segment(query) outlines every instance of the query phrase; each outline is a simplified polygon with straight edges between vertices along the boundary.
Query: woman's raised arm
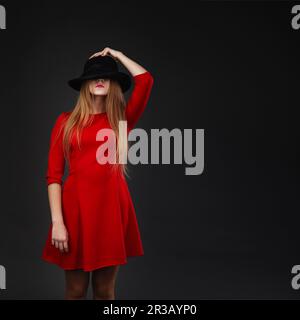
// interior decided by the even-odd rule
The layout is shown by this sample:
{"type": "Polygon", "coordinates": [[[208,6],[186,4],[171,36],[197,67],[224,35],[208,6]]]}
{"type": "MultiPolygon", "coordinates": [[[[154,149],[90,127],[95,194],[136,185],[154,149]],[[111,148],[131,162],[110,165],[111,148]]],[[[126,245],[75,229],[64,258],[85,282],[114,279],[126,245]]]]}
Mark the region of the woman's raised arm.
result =
{"type": "Polygon", "coordinates": [[[144,110],[149,99],[154,80],[152,74],[143,67],[133,60],[128,57],[120,51],[115,50],[107,47],[105,49],[92,55],[90,58],[96,56],[101,55],[103,56],[108,55],[112,57],[121,63],[129,72],[132,75],[134,83],[134,88],[132,93],[127,103],[125,112],[127,121],[128,129],[131,130],[135,126],[137,122],[144,110]]]}

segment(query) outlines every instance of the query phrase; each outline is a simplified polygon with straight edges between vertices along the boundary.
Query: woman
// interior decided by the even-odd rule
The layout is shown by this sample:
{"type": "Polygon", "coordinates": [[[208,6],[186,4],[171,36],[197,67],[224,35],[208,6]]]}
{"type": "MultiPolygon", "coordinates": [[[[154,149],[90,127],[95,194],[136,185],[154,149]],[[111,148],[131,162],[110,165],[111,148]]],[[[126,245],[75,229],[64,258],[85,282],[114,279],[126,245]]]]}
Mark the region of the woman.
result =
{"type": "Polygon", "coordinates": [[[121,52],[107,47],[105,49],[92,55],[86,62],[81,76],[68,82],[72,88],[79,91],[78,100],[73,110],[61,113],[57,118],[51,133],[47,172],[46,177],[52,222],[42,256],[45,261],[55,264],[64,269],[66,282],[65,299],[85,299],[91,273],[94,299],[115,299],[115,282],[119,266],[127,262],[127,256],[142,256],[144,253],[132,200],[125,178],[127,174],[126,164],[120,160],[120,155],[124,155],[128,148],[128,134],[135,125],[146,107],[153,84],[153,77],[147,70],[121,52]],[[101,139],[100,129],[110,129],[115,134],[115,163],[100,161],[108,156],[109,151],[99,156],[100,147],[112,146],[111,140],[101,139]],[[124,65],[133,77],[134,87],[127,104],[123,94],[132,85],[130,76],[118,70],[117,61],[124,65]],[[127,135],[118,127],[121,120],[127,120],[127,135]],[[62,180],[66,161],[69,168],[69,175],[63,184],[62,180]]]}

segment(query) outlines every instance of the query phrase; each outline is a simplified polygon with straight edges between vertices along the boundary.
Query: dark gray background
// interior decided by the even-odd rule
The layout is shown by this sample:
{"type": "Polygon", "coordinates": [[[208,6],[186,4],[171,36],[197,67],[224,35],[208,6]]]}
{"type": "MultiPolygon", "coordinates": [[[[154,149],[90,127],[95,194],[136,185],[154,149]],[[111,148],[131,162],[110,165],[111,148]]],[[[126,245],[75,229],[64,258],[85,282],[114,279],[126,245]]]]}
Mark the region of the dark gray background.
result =
{"type": "Polygon", "coordinates": [[[67,80],[81,73],[83,63],[89,55],[107,46],[121,51],[148,69],[154,75],[154,85],[148,105],[137,126],[144,128],[150,133],[150,128],[205,128],[205,170],[201,176],[186,176],[184,172],[185,165],[148,165],[130,166],[131,179],[128,183],[135,205],[145,252],[143,257],[129,258],[127,265],[121,266],[117,281],[116,299],[259,299],[300,298],[300,292],[291,288],[291,266],[300,264],[299,249],[299,158],[297,151],[299,144],[299,81],[300,31],[293,30],[290,25],[292,2],[203,2],[187,1],[161,6],[159,2],[145,1],[90,1],[79,3],[26,1],[22,2],[2,1],[7,11],[7,30],[0,32],[1,157],[2,179],[1,187],[0,262],[7,269],[7,290],[0,292],[0,299],[59,299],[63,297],[64,281],[62,269],[40,260],[50,221],[45,175],[50,131],[56,117],[74,106],[77,93],[67,86],[67,80]]]}

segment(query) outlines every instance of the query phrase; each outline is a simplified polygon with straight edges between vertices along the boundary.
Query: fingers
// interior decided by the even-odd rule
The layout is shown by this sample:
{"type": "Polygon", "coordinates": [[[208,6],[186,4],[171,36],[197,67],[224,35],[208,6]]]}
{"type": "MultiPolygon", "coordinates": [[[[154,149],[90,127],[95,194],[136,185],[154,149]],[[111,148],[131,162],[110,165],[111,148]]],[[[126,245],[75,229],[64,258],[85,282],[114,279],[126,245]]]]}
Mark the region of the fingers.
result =
{"type": "Polygon", "coordinates": [[[96,53],[91,56],[88,58],[90,59],[96,56],[98,54],[96,53]]]}
{"type": "Polygon", "coordinates": [[[52,245],[53,245],[63,253],[63,252],[67,252],[69,251],[68,244],[68,240],[63,240],[65,241],[52,239],[52,245]]]}
{"type": "Polygon", "coordinates": [[[91,55],[89,59],[93,57],[99,56],[100,55],[104,55],[104,50],[103,50],[99,52],[94,53],[92,56],[91,55]]]}
{"type": "Polygon", "coordinates": [[[100,56],[98,55],[106,56],[104,55],[109,55],[115,59],[110,53],[110,49],[111,50],[109,47],[104,48],[102,51],[101,51],[94,53],[91,57],[90,55],[89,59],[93,57],[100,56]]]}
{"type": "Polygon", "coordinates": [[[104,56],[105,54],[101,51],[102,52],[98,52],[92,55],[89,59],[93,57],[96,57],[100,55],[104,56]]]}
{"type": "Polygon", "coordinates": [[[59,245],[59,249],[62,253],[64,250],[63,241],[62,243],[60,240],[59,245]]]}
{"type": "Polygon", "coordinates": [[[65,252],[68,252],[68,243],[69,242],[65,241],[63,243],[63,248],[65,252]]]}

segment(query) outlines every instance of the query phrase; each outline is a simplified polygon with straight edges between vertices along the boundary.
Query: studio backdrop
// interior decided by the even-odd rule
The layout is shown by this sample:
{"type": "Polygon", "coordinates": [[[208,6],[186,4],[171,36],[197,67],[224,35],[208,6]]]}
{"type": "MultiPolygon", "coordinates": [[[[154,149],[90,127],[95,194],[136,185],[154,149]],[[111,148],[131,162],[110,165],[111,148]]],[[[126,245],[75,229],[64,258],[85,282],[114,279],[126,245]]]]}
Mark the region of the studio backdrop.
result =
{"type": "MultiPolygon", "coordinates": [[[[300,27],[300,7],[294,2],[185,1],[184,5],[171,2],[167,6],[155,1],[93,1],[76,3],[57,1],[45,2],[28,0],[23,2],[1,1],[0,58],[1,135],[1,166],[2,170],[0,228],[1,299],[63,299],[64,276],[60,268],[41,259],[51,217],[46,182],[50,134],[58,115],[74,108],[78,94],[68,84],[68,80],[80,74],[87,58],[106,47],[118,50],[138,63],[152,74],[154,81],[149,100],[135,127],[144,134],[131,143],[133,148],[141,138],[148,151],[143,151],[142,162],[128,164],[130,177],[127,181],[134,205],[144,251],[144,256],[129,257],[119,272],[116,293],[118,299],[299,299],[298,275],[300,262],[299,251],[299,121],[300,27]]],[[[128,100],[134,90],[132,86],[124,95],[128,100]]],[[[119,69],[128,73],[119,62],[119,69]]]]}

